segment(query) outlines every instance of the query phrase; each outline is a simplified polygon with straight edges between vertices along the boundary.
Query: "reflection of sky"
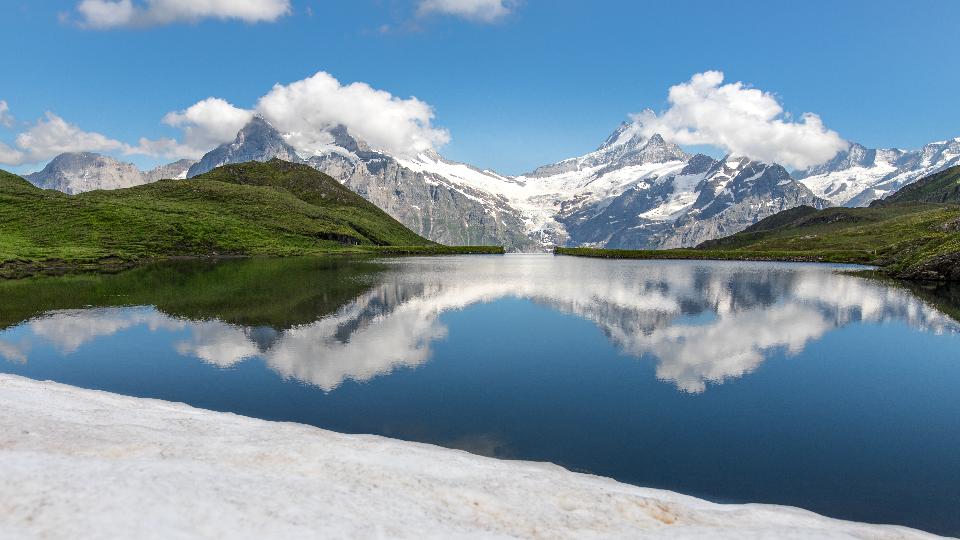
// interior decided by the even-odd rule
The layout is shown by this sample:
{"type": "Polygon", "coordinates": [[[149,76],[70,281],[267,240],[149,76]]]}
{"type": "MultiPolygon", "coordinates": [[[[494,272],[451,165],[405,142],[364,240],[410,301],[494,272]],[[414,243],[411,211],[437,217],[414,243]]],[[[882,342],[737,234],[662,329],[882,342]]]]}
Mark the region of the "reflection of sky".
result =
{"type": "Polygon", "coordinates": [[[12,362],[27,362],[32,344],[45,341],[67,356],[87,343],[135,327],[176,331],[173,350],[219,367],[229,367],[252,357],[260,357],[277,373],[330,391],[347,379],[364,381],[402,367],[415,367],[430,359],[432,343],[447,336],[440,314],[503,298],[523,298],[594,322],[621,351],[634,357],[649,356],[655,359],[657,377],[687,392],[703,392],[708,382],[719,383],[754,371],[776,349],[796,354],[832,329],[859,322],[900,321],[916,329],[940,333],[960,331],[957,323],[903,289],[835,273],[826,266],[774,264],[610,261],[544,256],[407,258],[389,262],[392,267],[373,288],[332,315],[312,323],[283,330],[261,327],[242,327],[215,320],[193,321],[172,317],[149,307],[54,311],[0,334],[0,356],[12,362]]]}

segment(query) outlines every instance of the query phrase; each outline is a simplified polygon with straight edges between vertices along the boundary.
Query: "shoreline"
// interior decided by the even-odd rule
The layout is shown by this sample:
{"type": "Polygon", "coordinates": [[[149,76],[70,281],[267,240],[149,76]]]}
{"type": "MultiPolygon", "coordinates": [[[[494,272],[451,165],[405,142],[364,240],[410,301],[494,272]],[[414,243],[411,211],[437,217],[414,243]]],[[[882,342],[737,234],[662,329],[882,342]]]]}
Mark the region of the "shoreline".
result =
{"type": "Polygon", "coordinates": [[[288,254],[246,254],[218,253],[202,255],[175,255],[151,257],[138,257],[126,258],[118,256],[108,256],[92,259],[72,259],[52,258],[42,260],[15,258],[0,261],[0,280],[14,280],[40,276],[58,276],[89,273],[116,273],[142,266],[161,262],[201,260],[218,261],[237,259],[264,258],[318,257],[425,256],[466,255],[501,255],[506,253],[502,246],[372,246],[368,248],[288,254]]]}
{"type": "Polygon", "coordinates": [[[653,538],[808,538],[812,537],[888,539],[938,538],[930,534],[899,526],[865,524],[833,519],[792,507],[757,504],[718,504],[668,491],[633,486],[547,464],[499,460],[434,446],[366,435],[344,435],[304,425],[275,422],[198,409],[182,404],[118,395],[0,373],[0,463],[6,476],[0,487],[0,536],[70,538],[98,536],[157,538],[234,536],[243,538],[307,536],[346,537],[653,538]]]}
{"type": "Polygon", "coordinates": [[[922,272],[898,273],[887,269],[884,264],[870,258],[857,259],[840,255],[834,256],[791,254],[746,254],[742,252],[728,252],[713,250],[701,250],[693,248],[679,248],[663,250],[632,250],[578,247],[554,247],[553,255],[620,260],[694,260],[717,261],[768,262],[842,264],[874,267],[869,272],[895,281],[922,283],[927,282],[956,283],[958,280],[944,278],[942,274],[926,275],[922,272]]]}

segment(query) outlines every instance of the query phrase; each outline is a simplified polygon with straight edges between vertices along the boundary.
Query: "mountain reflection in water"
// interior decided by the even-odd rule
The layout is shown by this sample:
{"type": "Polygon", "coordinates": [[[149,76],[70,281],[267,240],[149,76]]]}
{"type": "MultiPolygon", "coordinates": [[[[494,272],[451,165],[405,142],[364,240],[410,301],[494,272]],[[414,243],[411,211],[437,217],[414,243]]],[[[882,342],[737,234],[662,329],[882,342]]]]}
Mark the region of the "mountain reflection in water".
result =
{"type": "Polygon", "coordinates": [[[915,329],[935,333],[957,333],[959,323],[907,289],[882,282],[837,273],[830,267],[815,265],[670,261],[612,261],[536,255],[393,259],[377,262],[323,261],[242,261],[154,268],[121,276],[64,278],[5,285],[10,302],[0,311],[8,329],[0,333],[0,357],[16,363],[29,362],[30,351],[45,342],[67,356],[89,342],[136,327],[181,332],[182,336],[170,344],[177,353],[226,369],[253,358],[260,358],[276,373],[332,392],[346,380],[367,381],[405,367],[415,368],[431,360],[431,345],[448,336],[441,314],[507,298],[523,299],[593,322],[624,355],[654,359],[657,378],[685,392],[701,393],[709,386],[750,374],[775,350],[796,354],[831,331],[852,323],[899,321],[915,329]],[[51,308],[16,322],[18,313],[28,314],[34,304],[51,308]],[[57,290],[71,291],[57,299],[57,290]]]}

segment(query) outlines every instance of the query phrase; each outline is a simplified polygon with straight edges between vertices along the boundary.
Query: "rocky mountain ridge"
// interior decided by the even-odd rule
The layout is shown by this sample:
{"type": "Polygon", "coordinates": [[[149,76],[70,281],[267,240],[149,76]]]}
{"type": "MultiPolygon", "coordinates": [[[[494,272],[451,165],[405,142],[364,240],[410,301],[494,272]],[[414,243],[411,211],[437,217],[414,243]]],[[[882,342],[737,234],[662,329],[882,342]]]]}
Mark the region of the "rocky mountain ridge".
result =
{"type": "Polygon", "coordinates": [[[194,161],[188,160],[181,160],[146,171],[142,171],[132,163],[123,162],[109,156],[86,152],[61,154],[53,159],[40,171],[24,176],[29,182],[43,189],[53,189],[70,194],[74,194],[101,189],[121,189],[153,182],[164,178],[179,179],[186,178],[187,172],[194,161]]]}
{"type": "Polygon", "coordinates": [[[834,205],[855,207],[868,206],[872,201],[881,199],[922,178],[960,164],[960,137],[954,139],[931,143],[918,150],[884,149],[870,149],[856,143],[851,144],[850,148],[824,164],[796,173],[796,177],[820,197],[830,200],[834,205]]]}
{"type": "Polygon", "coordinates": [[[69,192],[120,187],[153,181],[162,176],[193,177],[225,164],[278,159],[307,165],[330,175],[424,237],[445,244],[501,244],[514,251],[540,251],[558,245],[582,245],[628,248],[685,247],[737,232],[772,214],[801,205],[823,208],[832,204],[854,204],[908,180],[916,180],[931,168],[960,159],[960,139],[929,145],[922,151],[869,150],[857,144],[825,164],[793,176],[781,166],[732,155],[718,160],[702,154],[691,155],[656,133],[646,137],[640,124],[625,121],[594,152],[546,165],[519,176],[508,176],[447,160],[432,150],[414,155],[392,155],[371,147],[340,125],[328,128],[330,143],[310,153],[298,152],[284,134],[258,115],[239,131],[235,140],[211,150],[196,163],[180,162],[159,168],[164,172],[143,173],[109,158],[78,167],[72,176],[66,172],[75,161],[57,158],[45,170],[29,179],[36,184],[69,192]],[[886,163],[901,173],[886,175],[871,184],[870,191],[836,183],[851,171],[884,168],[886,163]]]}

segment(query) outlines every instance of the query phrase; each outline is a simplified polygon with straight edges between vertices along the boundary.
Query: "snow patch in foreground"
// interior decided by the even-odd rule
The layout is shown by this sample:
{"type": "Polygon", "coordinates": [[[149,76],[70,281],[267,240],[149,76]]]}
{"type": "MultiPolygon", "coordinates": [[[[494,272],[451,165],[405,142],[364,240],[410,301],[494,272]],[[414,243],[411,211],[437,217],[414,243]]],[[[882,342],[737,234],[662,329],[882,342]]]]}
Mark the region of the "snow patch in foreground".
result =
{"type": "Polygon", "coordinates": [[[933,538],[907,528],[861,524],[831,519],[794,508],[764,505],[720,505],[670,492],[636,487],[543,464],[496,460],[447,449],[371,436],[344,435],[296,424],[278,423],[197,409],[185,405],[123,396],[0,374],[0,538],[193,538],[391,537],[576,538],[835,538],[888,539],[933,538]]]}

